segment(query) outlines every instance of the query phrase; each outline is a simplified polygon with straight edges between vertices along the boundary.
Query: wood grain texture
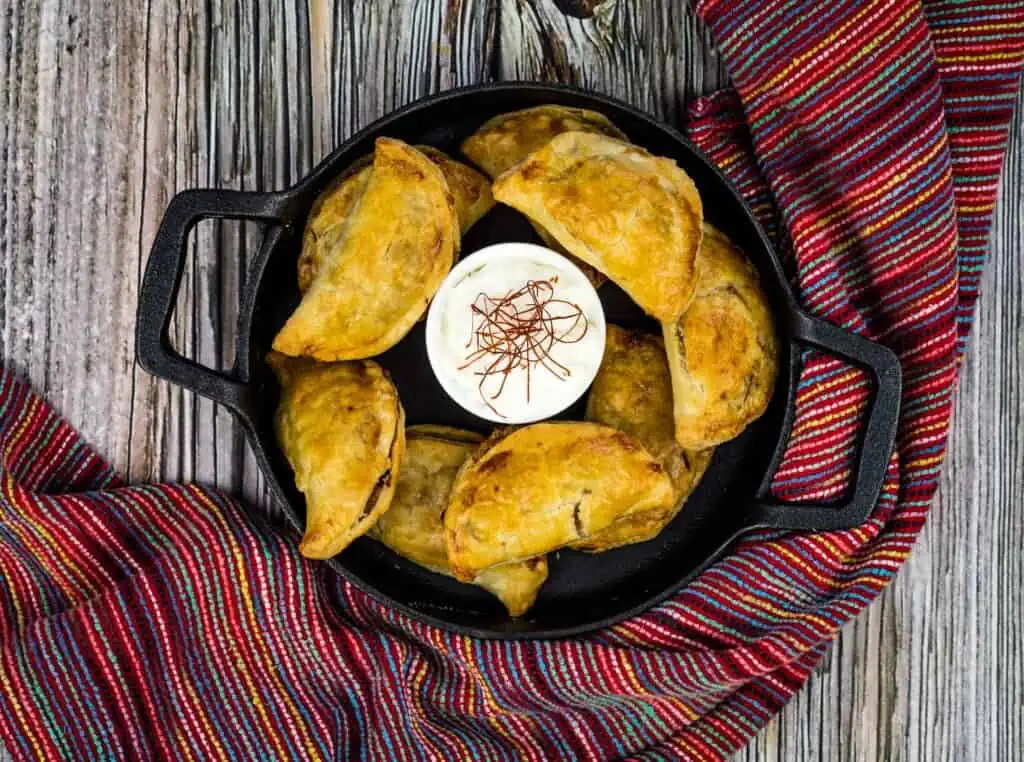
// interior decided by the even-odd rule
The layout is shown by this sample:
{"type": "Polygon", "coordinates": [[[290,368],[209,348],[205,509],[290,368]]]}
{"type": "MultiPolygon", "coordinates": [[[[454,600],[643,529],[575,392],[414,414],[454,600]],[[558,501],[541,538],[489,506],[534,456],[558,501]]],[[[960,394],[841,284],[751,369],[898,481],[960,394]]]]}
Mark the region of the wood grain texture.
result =
{"type": "MultiPolygon", "coordinates": [[[[133,366],[134,317],[139,277],[163,210],[174,191],[195,186],[265,189],[286,187],[353,131],[405,102],[448,87],[500,77],[570,81],[621,97],[678,124],[688,99],[725,83],[723,66],[689,7],[677,0],[606,0],[592,19],[566,18],[552,0],[374,0],[370,2],[261,0],[245,3],[156,0],[131,13],[113,0],[9,0],[0,19],[0,359],[22,372],[106,456],[133,479],[189,479],[217,485],[267,506],[261,478],[232,418],[212,404],[151,378],[133,366]]],[[[748,760],[1012,760],[1024,745],[1024,555],[1020,550],[1024,526],[1024,392],[1019,381],[1024,361],[1024,278],[1019,264],[1024,245],[1024,131],[1019,103],[977,326],[963,370],[951,446],[938,502],[912,558],[883,598],[845,629],[820,674],[739,757],[748,760]]],[[[234,223],[204,224],[197,233],[171,333],[180,350],[212,366],[231,366],[237,302],[256,232],[234,223]]]]}
{"type": "Polygon", "coordinates": [[[118,14],[109,3],[14,2],[0,13],[0,205],[1,356],[79,426],[102,452],[110,453],[120,467],[126,466],[133,399],[133,327],[143,199],[140,181],[146,164],[142,146],[144,123],[143,75],[135,60],[146,48],[146,22],[132,14],[118,14]]]}
{"type": "Polygon", "coordinates": [[[313,59],[312,111],[316,119],[317,155],[322,157],[361,127],[402,105],[432,93],[488,79],[494,57],[497,6],[491,2],[472,0],[377,0],[373,2],[333,2],[329,0],[309,0],[313,59]]]}
{"type": "Polygon", "coordinates": [[[498,70],[502,79],[539,79],[569,83],[611,94],[679,125],[689,98],[719,88],[727,82],[724,65],[712,47],[707,31],[700,25],[688,4],[663,0],[648,2],[609,2],[599,5],[596,17],[584,20],[565,16],[552,0],[501,0],[500,51],[498,70]]]}

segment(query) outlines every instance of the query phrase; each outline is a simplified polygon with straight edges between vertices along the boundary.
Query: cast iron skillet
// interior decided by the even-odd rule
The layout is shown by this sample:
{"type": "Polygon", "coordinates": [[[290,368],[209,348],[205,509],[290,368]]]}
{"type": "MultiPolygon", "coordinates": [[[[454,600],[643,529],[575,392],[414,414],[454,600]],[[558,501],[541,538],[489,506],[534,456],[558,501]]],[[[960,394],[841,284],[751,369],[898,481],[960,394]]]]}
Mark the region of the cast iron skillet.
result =
{"type": "MultiPolygon", "coordinates": [[[[157,234],[142,284],[137,325],[137,356],[144,369],[226,405],[240,420],[273,492],[296,529],[304,525],[304,499],[294,486],[292,473],[275,440],[271,419],[278,401],[278,385],[262,360],[276,333],[298,302],[296,266],[305,219],[316,196],[356,159],[372,152],[374,138],[382,135],[435,146],[458,157],[460,142],[494,114],[550,102],[602,111],[636,143],[655,153],[673,158],[691,175],[701,193],[707,218],[730,237],[756,264],[773,309],[782,349],[780,374],[769,410],[741,436],[719,448],[705,477],[678,518],[653,541],[593,556],[569,551],[552,554],[550,577],[533,609],[523,619],[511,620],[496,599],[478,589],[427,571],[364,537],[328,563],[363,591],[418,620],[473,636],[495,638],[548,638],[574,635],[612,624],[661,602],[723,554],[738,535],[755,528],[824,530],[854,527],[867,519],[879,494],[895,439],[901,384],[899,361],[890,350],[804,314],[796,302],[773,250],[751,212],[732,185],[705,156],[675,130],[617,100],[571,88],[531,83],[498,83],[451,91],[408,105],[362,130],[324,160],[307,178],[283,192],[253,193],[224,190],[190,190],[173,197],[157,234]],[[768,488],[785,448],[792,423],[801,348],[815,348],[863,368],[871,376],[873,389],[859,443],[854,484],[845,497],[834,504],[787,504],[772,498],[768,488]],[[254,219],[265,223],[262,245],[249,270],[241,305],[235,367],[226,373],[203,367],[179,355],[169,344],[168,328],[182,274],[189,230],[202,218],[254,219]]],[[[430,422],[488,431],[491,425],[462,410],[444,394],[427,364],[422,322],[405,339],[378,359],[392,373],[411,424],[430,422]]],[[[509,208],[497,207],[468,233],[463,243],[463,255],[500,240],[537,241],[527,221],[509,208]]],[[[609,283],[600,290],[610,323],[656,331],[656,326],[618,289],[609,283]]],[[[582,418],[582,401],[560,417],[582,418]]]]}

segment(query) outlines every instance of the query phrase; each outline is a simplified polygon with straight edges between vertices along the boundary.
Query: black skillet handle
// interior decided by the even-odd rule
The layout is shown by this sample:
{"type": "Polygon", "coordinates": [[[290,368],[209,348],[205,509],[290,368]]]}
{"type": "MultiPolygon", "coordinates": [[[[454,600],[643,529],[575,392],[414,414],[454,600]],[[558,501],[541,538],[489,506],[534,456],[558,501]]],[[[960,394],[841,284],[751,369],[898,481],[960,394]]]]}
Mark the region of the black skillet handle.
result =
{"type": "Polygon", "coordinates": [[[136,355],[141,366],[150,373],[185,387],[224,405],[247,421],[248,386],[240,379],[237,367],[228,372],[221,372],[201,365],[180,355],[170,344],[168,331],[183,273],[189,232],[200,221],[207,218],[248,219],[285,224],[287,199],[283,194],[246,192],[227,190],[190,190],[178,194],[170,202],[154,241],[141,286],[136,327],[136,355]]]}
{"type": "Polygon", "coordinates": [[[895,353],[886,347],[846,331],[828,322],[813,318],[800,311],[794,311],[791,328],[794,341],[848,361],[870,374],[873,388],[868,406],[866,423],[861,434],[856,458],[854,487],[842,501],[827,504],[789,503],[773,500],[769,491],[774,472],[767,475],[761,487],[759,500],[752,508],[751,525],[796,530],[820,531],[851,528],[866,521],[875,506],[885,479],[897,432],[902,386],[900,363],[895,353]]]}

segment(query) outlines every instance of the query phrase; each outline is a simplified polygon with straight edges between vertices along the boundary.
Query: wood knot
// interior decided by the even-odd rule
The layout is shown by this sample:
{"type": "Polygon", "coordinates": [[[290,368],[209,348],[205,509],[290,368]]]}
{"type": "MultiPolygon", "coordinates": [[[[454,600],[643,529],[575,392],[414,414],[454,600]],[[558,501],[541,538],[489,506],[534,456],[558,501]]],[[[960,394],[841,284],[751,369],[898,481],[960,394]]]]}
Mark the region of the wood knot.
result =
{"type": "Polygon", "coordinates": [[[555,4],[564,14],[578,18],[590,18],[594,15],[597,8],[608,0],[554,0],[555,4]]]}

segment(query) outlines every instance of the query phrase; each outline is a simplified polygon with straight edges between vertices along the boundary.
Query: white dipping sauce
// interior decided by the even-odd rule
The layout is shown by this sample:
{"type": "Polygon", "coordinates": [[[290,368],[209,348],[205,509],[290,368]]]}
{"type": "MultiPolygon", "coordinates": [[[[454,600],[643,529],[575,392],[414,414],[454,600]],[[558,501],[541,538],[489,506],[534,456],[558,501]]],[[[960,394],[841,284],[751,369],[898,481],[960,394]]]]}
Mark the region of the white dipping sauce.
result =
{"type": "Polygon", "coordinates": [[[426,325],[427,354],[437,379],[451,398],[468,411],[487,420],[503,423],[529,423],[556,415],[579,399],[593,381],[604,353],[605,319],[597,293],[580,270],[563,257],[543,247],[524,243],[505,243],[483,248],[456,264],[431,302],[426,325]],[[507,317],[516,314],[525,314],[539,302],[548,302],[543,313],[554,318],[545,329],[534,320],[507,317]],[[501,353],[516,344],[521,350],[535,341],[543,342],[544,349],[533,351],[516,361],[501,353]],[[511,302],[500,300],[527,287],[532,281],[533,289],[511,302]],[[477,331],[486,331],[497,322],[503,327],[482,336],[477,331]]]}

